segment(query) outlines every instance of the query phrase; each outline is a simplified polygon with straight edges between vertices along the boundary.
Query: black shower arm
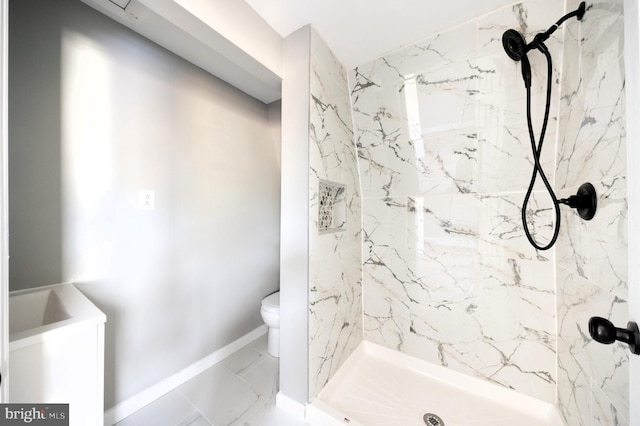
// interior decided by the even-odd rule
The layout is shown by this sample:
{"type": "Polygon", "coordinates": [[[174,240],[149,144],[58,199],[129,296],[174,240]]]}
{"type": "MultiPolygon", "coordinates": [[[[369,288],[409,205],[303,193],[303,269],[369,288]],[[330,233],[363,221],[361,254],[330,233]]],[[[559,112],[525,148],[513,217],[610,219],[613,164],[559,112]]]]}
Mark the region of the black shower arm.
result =
{"type": "Polygon", "coordinates": [[[586,6],[585,2],[581,2],[577,9],[565,15],[561,18],[546,31],[542,33],[537,34],[534,38],[532,42],[527,45],[526,49],[527,51],[536,48],[546,41],[565,21],[575,16],[579,21],[582,19],[586,10],[586,6]]]}

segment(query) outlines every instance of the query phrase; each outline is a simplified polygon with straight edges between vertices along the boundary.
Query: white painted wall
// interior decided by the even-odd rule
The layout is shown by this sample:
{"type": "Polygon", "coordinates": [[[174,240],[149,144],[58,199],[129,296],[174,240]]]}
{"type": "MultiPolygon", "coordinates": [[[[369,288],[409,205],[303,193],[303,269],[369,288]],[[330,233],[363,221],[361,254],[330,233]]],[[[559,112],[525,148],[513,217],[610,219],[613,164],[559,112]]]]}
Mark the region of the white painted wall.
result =
{"type": "MultiPolygon", "coordinates": [[[[210,0],[173,0],[206,24],[217,31],[224,37],[264,65],[277,75],[281,75],[282,63],[282,37],[266,22],[244,1],[210,0]]],[[[157,7],[158,0],[137,0],[151,7],[157,7]]]]}
{"type": "Polygon", "coordinates": [[[308,226],[309,212],[309,189],[310,71],[310,28],[305,26],[285,39],[283,47],[284,62],[283,75],[282,119],[281,235],[280,282],[281,297],[280,392],[299,404],[306,404],[308,400],[308,343],[309,255],[308,226]]]}
{"type": "Polygon", "coordinates": [[[19,0],[11,2],[10,91],[10,175],[11,289],[19,289],[72,280],[107,315],[106,346],[105,408],[109,408],[167,377],[254,329],[262,323],[259,313],[261,298],[278,288],[280,189],[278,124],[269,120],[279,113],[123,27],[76,0],[19,0]],[[155,190],[155,211],[138,209],[140,189],[155,190]]]}

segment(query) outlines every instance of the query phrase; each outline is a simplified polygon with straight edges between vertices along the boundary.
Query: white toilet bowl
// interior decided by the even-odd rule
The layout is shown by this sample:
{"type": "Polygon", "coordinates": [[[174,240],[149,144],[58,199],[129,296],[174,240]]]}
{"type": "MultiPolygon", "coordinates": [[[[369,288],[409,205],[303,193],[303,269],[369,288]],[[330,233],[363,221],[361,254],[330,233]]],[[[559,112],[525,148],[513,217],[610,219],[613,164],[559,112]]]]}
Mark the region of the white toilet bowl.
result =
{"type": "Polygon", "coordinates": [[[279,291],[266,297],[262,300],[262,304],[260,312],[263,319],[268,328],[268,353],[275,357],[279,357],[279,335],[280,313],[280,308],[279,291]]]}

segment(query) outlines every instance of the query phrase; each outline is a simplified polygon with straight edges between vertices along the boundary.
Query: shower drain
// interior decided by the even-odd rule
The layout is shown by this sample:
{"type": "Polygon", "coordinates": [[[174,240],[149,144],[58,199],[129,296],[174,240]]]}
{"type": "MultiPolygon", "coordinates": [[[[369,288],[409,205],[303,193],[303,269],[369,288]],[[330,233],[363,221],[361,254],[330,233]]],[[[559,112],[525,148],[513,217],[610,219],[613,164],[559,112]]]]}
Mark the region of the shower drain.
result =
{"type": "Polygon", "coordinates": [[[432,413],[428,413],[424,414],[423,419],[426,425],[431,426],[444,426],[445,424],[443,420],[438,416],[432,413]]]}

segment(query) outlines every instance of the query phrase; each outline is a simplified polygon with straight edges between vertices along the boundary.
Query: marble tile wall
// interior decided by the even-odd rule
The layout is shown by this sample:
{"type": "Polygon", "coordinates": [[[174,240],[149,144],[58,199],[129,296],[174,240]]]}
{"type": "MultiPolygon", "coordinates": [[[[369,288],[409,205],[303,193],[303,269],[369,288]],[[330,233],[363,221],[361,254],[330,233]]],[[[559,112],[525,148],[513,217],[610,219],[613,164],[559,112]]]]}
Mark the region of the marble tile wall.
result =
{"type": "Polygon", "coordinates": [[[314,397],[362,340],[362,271],[361,204],[359,175],[346,70],[334,56],[320,37],[312,29],[310,45],[311,71],[310,88],[310,154],[309,193],[310,198],[309,247],[309,401],[314,397]],[[318,234],[319,191],[320,179],[345,185],[346,222],[340,231],[318,234]]]}
{"type": "MultiPolygon", "coordinates": [[[[584,222],[570,212],[563,213],[564,223],[557,247],[558,331],[558,396],[560,409],[569,426],[594,424],[629,425],[629,352],[622,344],[602,345],[590,339],[588,332],[588,319],[593,316],[608,317],[616,326],[624,327],[628,319],[627,258],[627,209],[624,48],[623,0],[607,0],[594,3],[587,12],[582,23],[570,22],[565,31],[565,53],[560,105],[559,137],[556,187],[573,192],[583,182],[590,181],[598,191],[599,210],[592,221],[584,222]]],[[[578,0],[568,0],[567,9],[577,8],[578,0]]]]}
{"type": "MultiPolygon", "coordinates": [[[[520,220],[521,204],[530,179],[532,164],[526,119],[525,90],[518,65],[506,56],[500,40],[505,29],[516,28],[529,40],[538,32],[546,29],[564,13],[564,2],[553,0],[526,0],[466,23],[418,43],[400,49],[351,71],[350,82],[355,134],[362,185],[364,335],[365,339],[505,386],[552,403],[556,402],[556,307],[554,251],[537,251],[527,243],[520,220]]],[[[541,161],[550,179],[554,179],[563,51],[562,31],[557,31],[547,44],[555,60],[550,119],[541,161]]],[[[527,211],[531,228],[538,241],[547,241],[551,235],[552,209],[539,181],[527,211]]],[[[532,106],[535,128],[540,129],[546,81],[546,64],[541,53],[530,53],[533,71],[532,106]]]]}

